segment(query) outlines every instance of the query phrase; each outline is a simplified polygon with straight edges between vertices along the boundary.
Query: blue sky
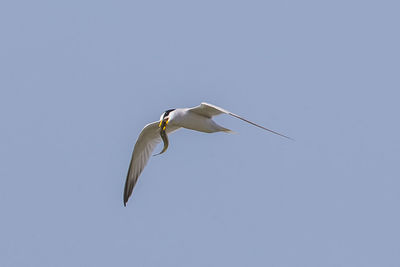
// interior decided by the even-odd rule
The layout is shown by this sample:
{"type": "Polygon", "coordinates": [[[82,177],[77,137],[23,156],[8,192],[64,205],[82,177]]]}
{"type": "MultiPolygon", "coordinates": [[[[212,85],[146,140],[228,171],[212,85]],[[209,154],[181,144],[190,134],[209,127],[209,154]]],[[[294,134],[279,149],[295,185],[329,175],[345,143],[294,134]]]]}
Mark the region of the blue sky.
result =
{"type": "Polygon", "coordinates": [[[345,266],[400,266],[400,235],[399,106],[400,72],[399,3],[392,1],[218,1],[3,1],[0,5],[0,115],[2,127],[0,133],[0,212],[0,266],[345,266]],[[294,138],[295,143],[265,132],[234,118],[220,116],[216,121],[239,134],[206,134],[183,130],[171,135],[169,149],[165,154],[152,158],[143,173],[126,208],[122,204],[123,187],[134,143],[144,125],[158,119],[163,111],[171,108],[196,106],[203,101],[212,103],[294,138]]]}

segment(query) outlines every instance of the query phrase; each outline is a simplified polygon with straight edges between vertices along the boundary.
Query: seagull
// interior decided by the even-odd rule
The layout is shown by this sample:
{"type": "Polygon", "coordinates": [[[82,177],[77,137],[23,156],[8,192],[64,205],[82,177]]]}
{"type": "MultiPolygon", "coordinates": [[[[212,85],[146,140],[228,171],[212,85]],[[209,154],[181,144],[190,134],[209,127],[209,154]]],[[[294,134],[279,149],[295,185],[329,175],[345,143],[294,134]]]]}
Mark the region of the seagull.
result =
{"type": "Polygon", "coordinates": [[[211,117],[222,114],[228,114],[262,129],[283,137],[288,139],[292,138],[266,128],[226,110],[217,106],[203,102],[198,106],[191,108],[185,108],[169,109],[162,113],[159,121],[153,122],[146,125],[141,132],[136,142],[129,167],[124,190],[123,201],[125,206],[141,173],[146,165],[151,155],[157,144],[163,141],[164,145],[162,151],[154,156],[164,153],[167,149],[169,144],[168,135],[177,130],[183,128],[207,133],[222,132],[232,133],[232,131],[217,124],[211,117]]]}

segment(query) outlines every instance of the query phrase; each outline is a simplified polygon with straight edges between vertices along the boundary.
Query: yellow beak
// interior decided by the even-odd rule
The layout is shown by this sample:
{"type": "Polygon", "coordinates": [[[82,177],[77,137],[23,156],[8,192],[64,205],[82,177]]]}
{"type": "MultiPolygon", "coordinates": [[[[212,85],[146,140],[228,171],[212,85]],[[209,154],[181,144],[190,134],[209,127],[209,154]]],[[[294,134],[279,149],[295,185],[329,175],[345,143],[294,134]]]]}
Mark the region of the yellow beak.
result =
{"type": "Polygon", "coordinates": [[[159,126],[159,128],[162,128],[162,130],[165,130],[166,128],[167,123],[168,125],[169,119],[167,119],[165,120],[160,121],[159,126]]]}

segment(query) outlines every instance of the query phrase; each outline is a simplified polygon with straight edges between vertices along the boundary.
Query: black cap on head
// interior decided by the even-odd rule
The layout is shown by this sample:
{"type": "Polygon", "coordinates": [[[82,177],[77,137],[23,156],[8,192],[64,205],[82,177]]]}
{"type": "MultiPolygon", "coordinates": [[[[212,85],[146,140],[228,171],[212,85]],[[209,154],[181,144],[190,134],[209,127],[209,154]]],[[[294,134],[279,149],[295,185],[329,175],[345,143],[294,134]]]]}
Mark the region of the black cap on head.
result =
{"type": "Polygon", "coordinates": [[[166,114],[164,115],[167,115],[171,112],[175,110],[176,109],[170,109],[168,111],[167,109],[164,113],[166,114]]]}
{"type": "Polygon", "coordinates": [[[169,113],[175,110],[176,109],[168,109],[170,110],[166,110],[163,115],[163,118],[169,115],[169,113]]]}

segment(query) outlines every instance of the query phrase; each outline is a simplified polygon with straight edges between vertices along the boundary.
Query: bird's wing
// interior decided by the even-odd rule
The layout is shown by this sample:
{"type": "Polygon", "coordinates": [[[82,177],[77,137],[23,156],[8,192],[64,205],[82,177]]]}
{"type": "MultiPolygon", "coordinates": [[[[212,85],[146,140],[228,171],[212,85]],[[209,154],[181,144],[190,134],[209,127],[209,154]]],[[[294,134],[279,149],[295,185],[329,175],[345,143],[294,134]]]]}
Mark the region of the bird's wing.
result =
{"type": "MultiPolygon", "coordinates": [[[[124,191],[124,207],[126,204],[140,175],[147,163],[149,159],[152,152],[156,146],[161,140],[159,129],[159,122],[153,122],[145,126],[141,132],[135,144],[129,168],[126,180],[124,191]]],[[[170,126],[166,128],[167,134],[173,132],[179,128],[170,126]]]]}
{"type": "Polygon", "coordinates": [[[264,127],[248,120],[242,117],[224,109],[220,107],[210,104],[204,102],[197,106],[188,110],[190,111],[209,118],[221,114],[227,114],[237,118],[253,125],[260,128],[278,135],[286,138],[291,139],[290,137],[284,135],[264,127]]]}
{"type": "Polygon", "coordinates": [[[226,114],[230,114],[230,112],[226,110],[211,104],[205,103],[204,102],[197,106],[189,109],[189,111],[190,111],[203,116],[206,117],[211,118],[211,117],[225,113],[226,114]]]}

